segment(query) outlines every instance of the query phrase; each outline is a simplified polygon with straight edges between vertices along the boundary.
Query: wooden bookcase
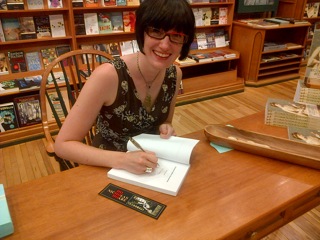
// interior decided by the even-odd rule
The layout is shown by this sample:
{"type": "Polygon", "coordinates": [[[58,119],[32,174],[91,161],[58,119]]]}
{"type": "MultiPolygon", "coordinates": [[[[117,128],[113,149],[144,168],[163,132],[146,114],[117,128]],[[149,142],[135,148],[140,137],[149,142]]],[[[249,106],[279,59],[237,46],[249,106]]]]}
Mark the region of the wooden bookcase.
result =
{"type": "Polygon", "coordinates": [[[259,86],[287,80],[297,78],[299,77],[299,71],[301,62],[303,58],[304,49],[306,42],[307,35],[310,24],[287,24],[269,28],[257,27],[243,23],[234,21],[233,26],[233,30],[231,44],[232,49],[238,50],[240,52],[241,56],[238,67],[238,75],[244,78],[246,86],[259,86]],[[299,47],[291,48],[284,48],[272,51],[263,51],[265,42],[271,42],[294,43],[300,45],[299,47]],[[297,55],[293,57],[289,57],[269,62],[263,62],[262,58],[268,54],[277,54],[281,53],[285,54],[290,53],[297,55]]]}
{"type": "MultiPolygon", "coordinates": [[[[62,14],[64,18],[66,33],[66,37],[35,39],[0,42],[0,51],[6,54],[10,51],[23,50],[24,52],[39,51],[44,48],[55,47],[61,45],[70,45],[73,50],[81,48],[81,45],[94,45],[92,44],[119,42],[133,40],[135,37],[134,33],[126,32],[114,32],[106,34],[86,35],[76,35],[74,21],[75,14],[107,12],[114,12],[135,11],[138,6],[124,6],[94,7],[90,8],[86,7],[73,7],[71,0],[62,0],[63,4],[63,8],[48,8],[46,0],[44,0],[45,9],[33,10],[29,10],[25,0],[25,10],[16,10],[0,11],[0,18],[45,15],[62,14]]],[[[243,79],[237,76],[237,62],[239,59],[239,51],[233,51],[237,54],[235,58],[228,59],[206,63],[181,66],[184,78],[183,83],[184,88],[183,93],[178,96],[177,104],[181,104],[211,97],[242,91],[244,90],[244,84],[243,79]]],[[[231,38],[232,26],[235,4],[235,0],[227,0],[226,2],[204,3],[195,3],[191,4],[192,8],[205,8],[224,7],[228,8],[228,24],[223,24],[197,27],[197,32],[212,32],[218,28],[222,28],[227,32],[231,38]]],[[[42,128],[41,124],[37,124],[0,133],[0,145],[4,144],[8,144],[13,141],[22,140],[29,138],[38,137],[42,135],[42,128]]],[[[1,97],[0,103],[12,102],[14,97],[39,93],[39,89],[34,89],[25,91],[15,92],[0,95],[1,97]]],[[[43,69],[38,71],[15,73],[14,74],[2,75],[0,81],[12,80],[29,76],[42,75],[43,69]]]]}

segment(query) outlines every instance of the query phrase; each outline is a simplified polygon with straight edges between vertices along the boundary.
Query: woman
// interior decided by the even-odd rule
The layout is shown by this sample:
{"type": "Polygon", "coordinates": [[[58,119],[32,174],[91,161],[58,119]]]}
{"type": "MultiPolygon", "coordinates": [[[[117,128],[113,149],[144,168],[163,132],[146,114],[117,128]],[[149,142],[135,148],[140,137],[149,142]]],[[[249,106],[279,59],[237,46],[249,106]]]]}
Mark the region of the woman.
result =
{"type": "Polygon", "coordinates": [[[82,91],[79,98],[66,119],[55,143],[55,151],[57,155],[65,159],[84,164],[124,169],[135,174],[140,174],[152,171],[157,165],[157,158],[153,152],[145,152],[141,151],[127,152],[126,146],[129,137],[144,133],[157,133],[164,139],[176,134],[171,124],[176,100],[182,76],[181,70],[172,64],[176,58],[184,59],[187,55],[191,44],[194,38],[195,24],[193,12],[186,0],[144,0],[136,11],[136,37],[140,52],[124,56],[113,61],[100,66],[93,72],[82,91]],[[97,119],[97,134],[93,143],[95,147],[84,145],[81,141],[97,119]]]}

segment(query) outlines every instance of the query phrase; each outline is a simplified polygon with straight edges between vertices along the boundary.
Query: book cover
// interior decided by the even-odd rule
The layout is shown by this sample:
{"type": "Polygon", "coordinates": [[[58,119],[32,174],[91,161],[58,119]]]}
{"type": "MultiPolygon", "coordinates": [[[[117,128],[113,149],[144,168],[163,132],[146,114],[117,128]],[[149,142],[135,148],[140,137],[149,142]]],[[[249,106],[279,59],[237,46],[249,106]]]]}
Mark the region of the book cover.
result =
{"type": "Polygon", "coordinates": [[[127,0],[127,6],[139,6],[140,4],[140,0],[127,0]]]}
{"type": "Polygon", "coordinates": [[[19,18],[20,24],[20,39],[35,39],[37,38],[35,28],[34,21],[33,17],[21,17],[19,18]]]}
{"type": "Polygon", "coordinates": [[[84,13],[84,18],[86,33],[88,35],[99,34],[99,29],[97,13],[84,13]]]}
{"type": "Polygon", "coordinates": [[[134,53],[133,45],[132,41],[124,41],[120,42],[121,57],[122,56],[128,55],[134,53]]]}
{"type": "Polygon", "coordinates": [[[0,18],[0,42],[5,42],[6,41],[5,38],[4,31],[2,26],[2,22],[0,18]]]}
{"type": "Polygon", "coordinates": [[[219,24],[219,7],[214,7],[210,10],[212,10],[212,14],[210,22],[211,25],[215,25],[219,24]]]}
{"type": "Polygon", "coordinates": [[[215,48],[216,44],[215,43],[215,38],[214,33],[213,33],[207,32],[209,33],[205,33],[206,37],[206,44],[208,49],[213,48],[215,48]]]}
{"type": "Polygon", "coordinates": [[[135,11],[124,11],[123,14],[123,18],[124,32],[135,32],[135,24],[136,18],[135,11]]]}
{"type": "Polygon", "coordinates": [[[125,0],[116,0],[116,5],[119,6],[126,6],[127,5],[127,1],[125,0]]]}
{"type": "Polygon", "coordinates": [[[320,147],[320,130],[314,130],[306,128],[301,128],[292,126],[288,126],[287,131],[288,129],[288,136],[289,140],[290,140],[311,145],[318,146],[320,147]]]}
{"type": "Polygon", "coordinates": [[[84,15],[82,14],[75,14],[74,17],[74,23],[76,35],[86,35],[86,31],[84,19],[84,15]]]}
{"type": "Polygon", "coordinates": [[[227,45],[225,33],[224,29],[216,29],[215,31],[214,29],[214,34],[215,46],[218,47],[226,47],[227,45]]]}
{"type": "Polygon", "coordinates": [[[199,63],[211,62],[213,61],[212,57],[209,53],[199,52],[197,53],[193,53],[188,55],[188,57],[189,57],[199,63]]]}
{"type": "Polygon", "coordinates": [[[51,32],[50,21],[49,16],[45,15],[41,15],[43,16],[34,16],[34,20],[37,36],[38,39],[42,38],[51,37],[51,32]]]}
{"type": "Polygon", "coordinates": [[[36,51],[32,51],[34,52],[29,52],[25,53],[25,55],[28,71],[32,71],[41,70],[42,68],[41,60],[40,56],[40,52],[36,51]]]}
{"type": "Polygon", "coordinates": [[[24,1],[22,0],[7,0],[7,9],[10,10],[23,10],[24,8],[24,1]]]}
{"type": "Polygon", "coordinates": [[[270,125],[282,127],[293,126],[305,128],[316,129],[320,129],[320,106],[313,104],[304,104],[282,99],[269,98],[266,104],[265,111],[265,124],[270,125]]]}
{"type": "Polygon", "coordinates": [[[18,124],[13,102],[8,102],[10,103],[6,103],[0,104],[0,132],[5,132],[14,129],[18,128],[18,124]]]}
{"type": "Polygon", "coordinates": [[[123,19],[122,12],[111,12],[110,14],[112,26],[112,31],[115,32],[122,32],[124,31],[123,24],[123,19]]]}
{"type": "Polygon", "coordinates": [[[66,35],[64,20],[64,18],[62,14],[58,14],[56,15],[49,15],[49,19],[50,23],[51,33],[52,37],[65,37],[66,35]]]}
{"type": "Polygon", "coordinates": [[[63,6],[63,1],[61,0],[48,0],[48,8],[62,8],[63,6]]]}
{"type": "Polygon", "coordinates": [[[211,24],[212,15],[212,11],[211,8],[202,8],[203,17],[202,15],[203,23],[203,25],[206,26],[210,26],[211,24]]]}
{"type": "Polygon", "coordinates": [[[3,18],[1,19],[2,23],[2,26],[4,34],[5,40],[6,41],[12,41],[19,40],[20,27],[20,23],[18,18],[3,18]]]}
{"type": "Polygon", "coordinates": [[[7,2],[6,1],[8,0],[0,0],[0,11],[4,10],[8,10],[7,7],[7,2]]]}
{"type": "Polygon", "coordinates": [[[314,18],[318,17],[319,7],[320,2],[319,4],[319,2],[308,2],[310,3],[306,3],[304,15],[304,17],[309,18],[314,18]]]}
{"type": "Polygon", "coordinates": [[[39,94],[35,94],[37,95],[32,95],[14,98],[14,104],[17,115],[17,116],[19,127],[23,127],[36,124],[41,123],[41,117],[40,102],[40,98],[39,94]]]}
{"type": "Polygon", "coordinates": [[[203,20],[203,13],[202,8],[192,8],[193,13],[195,18],[195,24],[198,28],[198,26],[202,26],[204,25],[203,20]]]}
{"type": "MultiPolygon", "coordinates": [[[[53,88],[52,90],[48,90],[48,96],[53,106],[53,107],[59,118],[61,118],[65,117],[61,106],[61,102],[59,97],[57,93],[53,88]]],[[[70,106],[68,103],[68,96],[67,89],[65,88],[60,88],[60,91],[66,107],[68,112],[70,111],[70,106]]],[[[50,122],[55,120],[53,112],[49,103],[48,99],[46,99],[47,118],[48,121],[50,122]]]]}
{"type": "Polygon", "coordinates": [[[110,52],[113,57],[119,57],[120,55],[120,47],[118,42],[115,42],[107,44],[109,45],[110,52]]]}
{"type": "Polygon", "coordinates": [[[72,6],[75,7],[83,7],[84,5],[83,0],[72,0],[72,6]]]}
{"type": "Polygon", "coordinates": [[[19,88],[15,80],[7,80],[9,81],[4,81],[0,82],[0,94],[5,94],[15,92],[19,92],[19,88]]]}
{"type": "Polygon", "coordinates": [[[6,58],[6,54],[4,53],[0,53],[0,75],[4,75],[9,74],[8,67],[8,63],[6,58]]]}
{"type": "Polygon", "coordinates": [[[220,7],[219,10],[219,24],[228,24],[228,8],[226,7],[220,7]]]}
{"type": "Polygon", "coordinates": [[[306,103],[320,105],[320,89],[314,88],[310,88],[306,86],[303,80],[298,80],[298,81],[295,93],[294,98],[293,97],[294,102],[302,103],[306,103]]]}
{"type": "MultiPolygon", "coordinates": [[[[56,51],[54,47],[50,47],[50,48],[41,49],[41,54],[44,67],[45,68],[54,60],[57,58],[56,51]]],[[[55,64],[55,68],[57,68],[60,66],[56,65],[55,64]]]]}
{"type": "Polygon", "coordinates": [[[84,3],[85,7],[99,7],[99,0],[84,0],[84,3]]]}
{"type": "MultiPolygon", "coordinates": [[[[158,158],[158,162],[159,166],[150,173],[138,175],[119,169],[112,169],[107,173],[108,177],[114,179],[149,189],[174,196],[177,195],[187,174],[191,164],[189,163],[191,154],[194,147],[198,142],[198,140],[173,136],[168,139],[161,139],[159,135],[142,134],[134,137],[134,140],[138,142],[143,149],[155,152],[158,158]]],[[[140,150],[129,141],[127,147],[128,151],[140,150]]]]}
{"type": "Polygon", "coordinates": [[[207,49],[207,42],[206,33],[204,32],[199,32],[195,34],[197,41],[198,49],[207,49]]]}
{"type": "Polygon", "coordinates": [[[27,5],[28,9],[44,9],[44,3],[43,1],[45,0],[27,0],[27,5]]]}
{"type": "Polygon", "coordinates": [[[23,90],[33,88],[39,88],[41,84],[42,77],[41,75],[38,75],[34,76],[22,78],[15,79],[15,80],[20,91],[23,90]]]}
{"type": "MultiPolygon", "coordinates": [[[[57,56],[60,56],[66,53],[71,51],[71,49],[70,45],[64,45],[62,46],[57,46],[56,49],[57,56]]],[[[62,62],[64,66],[72,65],[73,63],[70,58],[68,63],[67,59],[63,60],[62,62]]]]}
{"type": "Polygon", "coordinates": [[[99,33],[102,34],[108,33],[112,32],[113,27],[112,26],[111,17],[110,13],[106,12],[99,12],[98,15],[98,19],[99,33]]]}
{"type": "Polygon", "coordinates": [[[11,72],[12,73],[25,72],[27,71],[27,67],[25,57],[24,51],[14,51],[12,52],[8,52],[8,58],[10,66],[11,72]]]}
{"type": "Polygon", "coordinates": [[[116,6],[116,0],[101,0],[101,6],[116,6]]]}

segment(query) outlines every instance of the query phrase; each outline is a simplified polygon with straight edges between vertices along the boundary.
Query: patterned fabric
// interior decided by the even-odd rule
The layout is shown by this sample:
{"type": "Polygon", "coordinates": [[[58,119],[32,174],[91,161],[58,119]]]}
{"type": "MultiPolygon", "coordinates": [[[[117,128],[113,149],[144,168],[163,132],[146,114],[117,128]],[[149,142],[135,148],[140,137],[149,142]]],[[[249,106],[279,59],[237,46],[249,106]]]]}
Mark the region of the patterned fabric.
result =
{"type": "Polygon", "coordinates": [[[122,59],[118,58],[111,62],[117,71],[119,79],[119,83],[117,96],[114,102],[111,106],[103,106],[101,109],[97,119],[97,133],[93,141],[93,146],[104,149],[119,151],[127,151],[127,147],[126,147],[129,136],[134,136],[143,133],[158,133],[159,126],[166,121],[169,113],[170,104],[176,90],[176,69],[173,65],[166,69],[166,73],[160,91],[149,114],[142,104],[128,69],[125,63],[122,59]]]}

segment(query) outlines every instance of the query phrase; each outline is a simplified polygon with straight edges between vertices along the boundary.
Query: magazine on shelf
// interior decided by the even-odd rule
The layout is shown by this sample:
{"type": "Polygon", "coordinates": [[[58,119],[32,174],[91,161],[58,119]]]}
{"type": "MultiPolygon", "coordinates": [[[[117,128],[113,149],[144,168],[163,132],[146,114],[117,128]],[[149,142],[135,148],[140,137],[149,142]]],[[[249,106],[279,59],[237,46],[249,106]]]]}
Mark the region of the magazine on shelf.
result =
{"type": "Polygon", "coordinates": [[[18,124],[15,110],[13,101],[8,103],[6,103],[0,104],[0,132],[5,132],[13,129],[18,128],[18,124]]]}

